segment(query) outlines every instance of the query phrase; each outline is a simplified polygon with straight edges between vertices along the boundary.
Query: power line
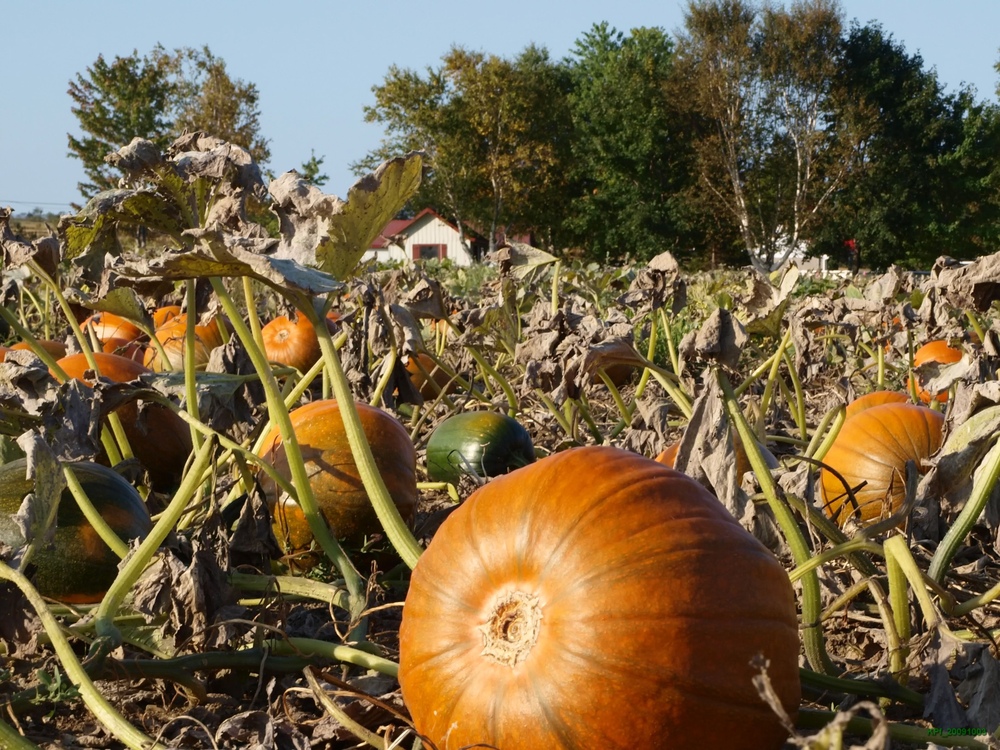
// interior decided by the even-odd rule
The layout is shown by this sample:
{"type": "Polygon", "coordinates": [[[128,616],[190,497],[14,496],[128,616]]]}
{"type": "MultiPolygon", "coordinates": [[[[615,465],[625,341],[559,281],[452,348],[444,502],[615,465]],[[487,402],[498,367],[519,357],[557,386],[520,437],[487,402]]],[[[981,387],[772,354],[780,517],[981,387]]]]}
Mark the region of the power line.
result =
{"type": "Polygon", "coordinates": [[[21,201],[4,199],[0,198],[0,204],[13,204],[39,206],[56,206],[71,207],[72,204],[63,202],[64,203],[37,201],[21,201]]]}

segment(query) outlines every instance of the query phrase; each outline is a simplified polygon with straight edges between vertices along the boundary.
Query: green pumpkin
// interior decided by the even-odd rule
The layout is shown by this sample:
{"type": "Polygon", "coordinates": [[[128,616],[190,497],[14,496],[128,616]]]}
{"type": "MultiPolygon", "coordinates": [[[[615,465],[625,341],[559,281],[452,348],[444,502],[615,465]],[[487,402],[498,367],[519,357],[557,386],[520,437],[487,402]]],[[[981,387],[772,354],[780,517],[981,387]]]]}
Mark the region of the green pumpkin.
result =
{"type": "MultiPolygon", "coordinates": [[[[41,595],[67,603],[81,604],[99,602],[117,575],[120,559],[105,543],[83,514],[70,490],[66,487],[61,494],[51,543],[38,547],[30,560],[35,570],[33,581],[41,595]]],[[[153,526],[149,513],[141,497],[132,485],[111,469],[101,465],[83,462],[71,464],[74,472],[89,499],[114,532],[125,542],[145,537],[153,526]]],[[[34,490],[34,481],[26,478],[26,459],[19,459],[0,466],[0,542],[16,549],[24,540],[13,518],[26,496],[34,490]]]]}
{"type": "Polygon", "coordinates": [[[430,436],[427,446],[426,458],[429,477],[435,481],[457,482],[461,476],[468,474],[486,478],[500,475],[533,462],[535,458],[531,437],[525,428],[513,418],[499,413],[481,411],[456,414],[443,421],[430,436]]]}

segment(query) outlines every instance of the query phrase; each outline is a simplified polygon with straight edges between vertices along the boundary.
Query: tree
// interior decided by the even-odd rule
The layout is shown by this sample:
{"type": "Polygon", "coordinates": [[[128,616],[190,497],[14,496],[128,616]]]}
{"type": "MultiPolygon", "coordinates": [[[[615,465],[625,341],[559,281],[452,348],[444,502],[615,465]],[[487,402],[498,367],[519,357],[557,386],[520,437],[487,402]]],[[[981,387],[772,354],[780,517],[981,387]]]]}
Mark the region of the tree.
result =
{"type": "Polygon", "coordinates": [[[300,170],[303,179],[312,184],[318,187],[323,186],[329,179],[328,175],[320,171],[322,167],[325,157],[316,157],[312,148],[310,159],[303,163],[300,170]]]}
{"type": "Polygon", "coordinates": [[[779,266],[811,237],[822,208],[846,178],[859,136],[831,113],[830,90],[838,71],[841,25],[840,9],[833,0],[802,0],[787,10],[767,5],[761,10],[745,0],[699,0],[690,2],[685,19],[685,33],[680,36],[672,92],[689,104],[699,179],[696,202],[715,213],[728,215],[737,227],[751,262],[764,272],[779,266]]]}
{"type": "Polygon", "coordinates": [[[89,181],[77,185],[85,199],[102,190],[113,188],[117,182],[116,172],[104,162],[104,157],[139,137],[151,140],[161,151],[185,131],[202,130],[246,148],[260,164],[269,160],[268,142],[259,132],[258,92],[255,85],[229,77],[223,59],[213,56],[207,46],[201,50],[179,49],[170,54],[158,44],[149,55],[140,57],[136,51],[126,57],[117,57],[109,64],[102,55],[83,73],[70,82],[68,92],[74,103],[72,110],[83,132],[80,138],[68,133],[69,155],[80,159],[89,181]]]}
{"type": "Polygon", "coordinates": [[[162,150],[170,142],[173,126],[172,113],[175,85],[170,79],[169,66],[158,47],[151,56],[140,57],[136,51],[126,57],[116,57],[110,64],[100,55],[84,74],[79,74],[70,83],[68,92],[74,103],[72,111],[85,135],[79,138],[68,134],[69,155],[81,160],[89,182],[79,183],[78,188],[86,198],[97,192],[114,187],[117,181],[115,171],[105,163],[104,157],[137,137],[150,139],[162,150]]]}
{"type": "Polygon", "coordinates": [[[934,71],[925,71],[920,54],[911,55],[877,24],[853,25],[842,42],[841,65],[834,92],[841,118],[853,120],[864,133],[851,174],[827,209],[816,249],[836,256],[846,240],[854,240],[864,264],[878,269],[892,263],[927,268],[941,253],[965,257],[974,256],[986,238],[995,237],[996,206],[989,203],[990,171],[998,143],[995,117],[990,108],[975,105],[968,90],[953,96],[944,94],[934,71]]]}
{"type": "Polygon", "coordinates": [[[682,256],[693,241],[685,222],[681,196],[690,181],[691,154],[677,109],[666,89],[673,65],[673,43],[663,30],[656,28],[635,29],[627,36],[603,23],[595,25],[576,42],[566,63],[572,84],[570,102],[574,127],[572,169],[575,197],[566,219],[574,243],[595,259],[619,258],[627,254],[647,259],[667,248],[682,256]]]}
{"type": "Polygon", "coordinates": [[[384,158],[415,149],[425,152],[427,174],[416,203],[434,206],[455,219],[464,237],[463,225],[475,226],[489,238],[491,252],[495,247],[498,229],[503,225],[509,231],[541,230],[551,238],[562,212],[556,208],[562,194],[570,124],[560,74],[543,49],[530,46],[512,61],[455,47],[446,54],[439,69],[428,68],[425,75],[392,66],[383,84],[373,88],[376,104],[365,108],[366,121],[384,123],[387,132],[382,146],[353,167],[360,173],[384,158]]]}
{"type": "Polygon", "coordinates": [[[171,60],[176,83],[176,120],[174,129],[175,133],[202,131],[245,148],[259,165],[265,164],[270,160],[269,141],[260,134],[259,92],[255,84],[229,77],[224,60],[213,55],[206,45],[200,51],[189,48],[176,50],[171,60]]]}

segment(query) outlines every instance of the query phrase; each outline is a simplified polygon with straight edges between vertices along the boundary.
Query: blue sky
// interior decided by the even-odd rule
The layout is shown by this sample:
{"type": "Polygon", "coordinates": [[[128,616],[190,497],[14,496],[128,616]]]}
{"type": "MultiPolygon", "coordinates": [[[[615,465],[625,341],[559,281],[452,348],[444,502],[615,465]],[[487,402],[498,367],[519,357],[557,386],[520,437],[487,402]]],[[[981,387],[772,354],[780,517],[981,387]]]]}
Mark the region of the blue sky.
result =
{"type": "MultiPolygon", "coordinates": [[[[6,2],[2,9],[4,80],[0,110],[0,203],[24,212],[38,206],[61,212],[80,197],[75,184],[84,178],[78,161],[67,156],[67,132],[79,133],[66,90],[69,81],[102,54],[109,59],[136,50],[145,55],[158,42],[168,49],[207,46],[226,61],[230,75],[256,83],[261,94],[262,132],[271,142],[271,168],[277,175],[302,164],[314,149],[330,179],[324,190],[343,196],[355,179],[348,166],[379,144],[381,127],[363,122],[363,107],[373,102],[371,88],[382,81],[391,63],[420,70],[437,65],[452,44],[510,57],[532,42],[547,48],[554,59],[565,56],[579,37],[595,23],[605,21],[623,32],[638,26],[659,26],[672,33],[682,28],[684,3],[673,0],[579,0],[569,3],[546,0],[508,0],[497,4],[466,0],[317,2],[309,1],[217,3],[177,0],[168,4],[93,0],[87,4],[65,0],[6,2]],[[169,15],[158,16],[146,9],[170,7],[169,15]]],[[[950,92],[964,82],[975,86],[981,99],[994,99],[999,76],[992,68],[1000,56],[1000,2],[989,0],[901,0],[841,0],[846,20],[878,21],[911,53],[920,53],[927,68],[934,67],[950,92]]]]}

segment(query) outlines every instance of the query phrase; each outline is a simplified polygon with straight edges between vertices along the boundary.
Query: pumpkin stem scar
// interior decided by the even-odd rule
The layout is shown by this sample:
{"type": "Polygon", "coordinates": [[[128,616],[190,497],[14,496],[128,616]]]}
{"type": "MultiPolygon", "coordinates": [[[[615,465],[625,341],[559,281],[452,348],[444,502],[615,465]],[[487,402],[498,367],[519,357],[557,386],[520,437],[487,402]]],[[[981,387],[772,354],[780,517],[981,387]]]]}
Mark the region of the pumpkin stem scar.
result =
{"type": "Polygon", "coordinates": [[[543,615],[539,597],[519,591],[504,592],[496,598],[486,622],[478,628],[483,634],[483,656],[488,656],[498,663],[512,668],[526,659],[537,641],[543,615]]]}

